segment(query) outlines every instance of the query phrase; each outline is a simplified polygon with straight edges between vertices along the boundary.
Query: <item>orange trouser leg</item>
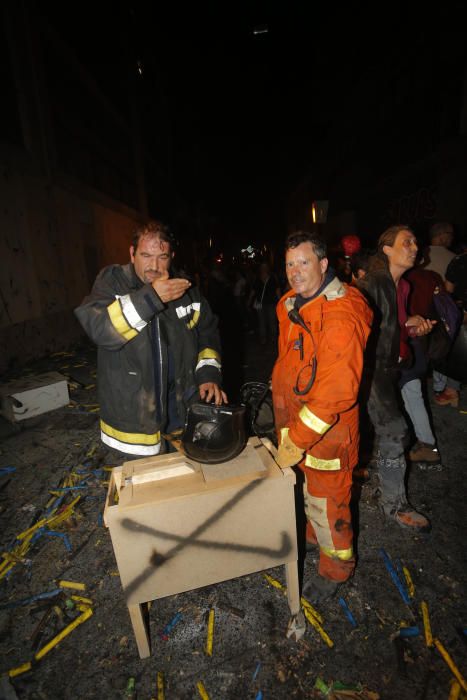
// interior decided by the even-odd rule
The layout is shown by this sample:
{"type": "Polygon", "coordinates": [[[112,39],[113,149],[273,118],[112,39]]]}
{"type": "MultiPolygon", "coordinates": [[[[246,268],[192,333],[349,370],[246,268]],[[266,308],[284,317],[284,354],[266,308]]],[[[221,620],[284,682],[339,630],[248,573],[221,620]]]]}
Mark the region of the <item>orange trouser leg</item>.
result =
{"type": "Polygon", "coordinates": [[[306,483],[304,489],[306,515],[311,527],[307,527],[307,536],[314,532],[320,548],[319,572],[323,577],[338,581],[344,581],[349,578],[355,567],[355,558],[353,552],[353,532],[351,520],[350,504],[352,480],[352,470],[340,471],[323,471],[305,467],[306,483]]]}

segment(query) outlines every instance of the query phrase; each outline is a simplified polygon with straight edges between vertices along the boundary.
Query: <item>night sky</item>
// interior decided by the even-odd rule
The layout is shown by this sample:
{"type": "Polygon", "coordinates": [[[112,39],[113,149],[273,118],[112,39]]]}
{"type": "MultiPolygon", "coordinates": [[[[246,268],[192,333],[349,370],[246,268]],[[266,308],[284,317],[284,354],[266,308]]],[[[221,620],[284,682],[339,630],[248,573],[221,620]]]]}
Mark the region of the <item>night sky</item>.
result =
{"type": "MultiPolygon", "coordinates": [[[[135,3],[84,3],[41,9],[94,77],[105,94],[126,115],[130,97],[139,89],[145,147],[153,150],[165,173],[184,200],[203,216],[210,216],[232,231],[270,231],[272,236],[285,232],[284,203],[296,184],[325,160],[330,132],[336,141],[341,105],[352,100],[354,86],[364,74],[373,73],[375,84],[374,102],[380,100],[393,69],[395,75],[413,62],[433,74],[433,101],[440,87],[438,69],[454,44],[462,40],[461,3],[445,3],[433,13],[426,4],[391,4],[283,2],[249,3],[135,3]]],[[[422,112],[430,112],[429,98],[412,117],[408,114],[407,148],[412,148],[422,112]]],[[[399,125],[388,138],[405,140],[399,125]]],[[[389,155],[393,147],[389,141],[386,149],[389,155]]]]}

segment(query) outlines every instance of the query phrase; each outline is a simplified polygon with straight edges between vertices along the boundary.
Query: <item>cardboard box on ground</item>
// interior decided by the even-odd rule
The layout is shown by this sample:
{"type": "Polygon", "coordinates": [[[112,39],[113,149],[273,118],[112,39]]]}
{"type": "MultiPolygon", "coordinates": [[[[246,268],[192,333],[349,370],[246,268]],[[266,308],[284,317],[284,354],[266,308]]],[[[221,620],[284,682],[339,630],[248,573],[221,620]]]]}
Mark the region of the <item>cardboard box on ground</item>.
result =
{"type": "Polygon", "coordinates": [[[67,379],[56,371],[25,377],[0,385],[0,414],[13,423],[40,415],[47,412],[67,405],[70,401],[69,397],[67,379]]]}

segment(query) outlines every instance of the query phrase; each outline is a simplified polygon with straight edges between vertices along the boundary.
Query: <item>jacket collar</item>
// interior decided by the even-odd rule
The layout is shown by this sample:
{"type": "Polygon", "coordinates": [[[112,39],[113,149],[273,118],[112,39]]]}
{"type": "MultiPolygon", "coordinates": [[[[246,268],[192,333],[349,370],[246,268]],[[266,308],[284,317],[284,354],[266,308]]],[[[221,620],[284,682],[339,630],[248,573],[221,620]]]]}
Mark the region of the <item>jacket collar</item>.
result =
{"type": "Polygon", "coordinates": [[[323,289],[322,295],[325,296],[328,301],[332,301],[345,295],[345,288],[343,284],[336,275],[327,286],[323,289]]]}
{"type": "MultiPolygon", "coordinates": [[[[322,290],[317,296],[306,301],[307,304],[321,297],[325,297],[327,301],[333,301],[346,295],[345,288],[343,284],[336,275],[331,280],[322,290]]],[[[295,305],[296,296],[291,296],[286,298],[284,303],[288,314],[294,307],[295,305]]]]}
{"type": "Polygon", "coordinates": [[[131,262],[121,266],[121,269],[126,278],[127,282],[131,289],[138,289],[145,285],[139,278],[135,271],[134,266],[131,262]]]}

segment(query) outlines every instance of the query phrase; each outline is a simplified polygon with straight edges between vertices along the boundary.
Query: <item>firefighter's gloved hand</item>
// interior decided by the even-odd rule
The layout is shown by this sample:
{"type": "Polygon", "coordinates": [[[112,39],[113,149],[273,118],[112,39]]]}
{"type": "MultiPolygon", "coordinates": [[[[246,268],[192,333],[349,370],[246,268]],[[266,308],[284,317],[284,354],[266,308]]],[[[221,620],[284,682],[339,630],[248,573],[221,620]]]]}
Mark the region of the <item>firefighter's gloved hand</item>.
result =
{"type": "Polygon", "coordinates": [[[282,435],[281,443],[278,450],[277,463],[282,468],[290,467],[295,465],[300,462],[305,451],[296,446],[289,436],[288,432],[282,435]]]}

